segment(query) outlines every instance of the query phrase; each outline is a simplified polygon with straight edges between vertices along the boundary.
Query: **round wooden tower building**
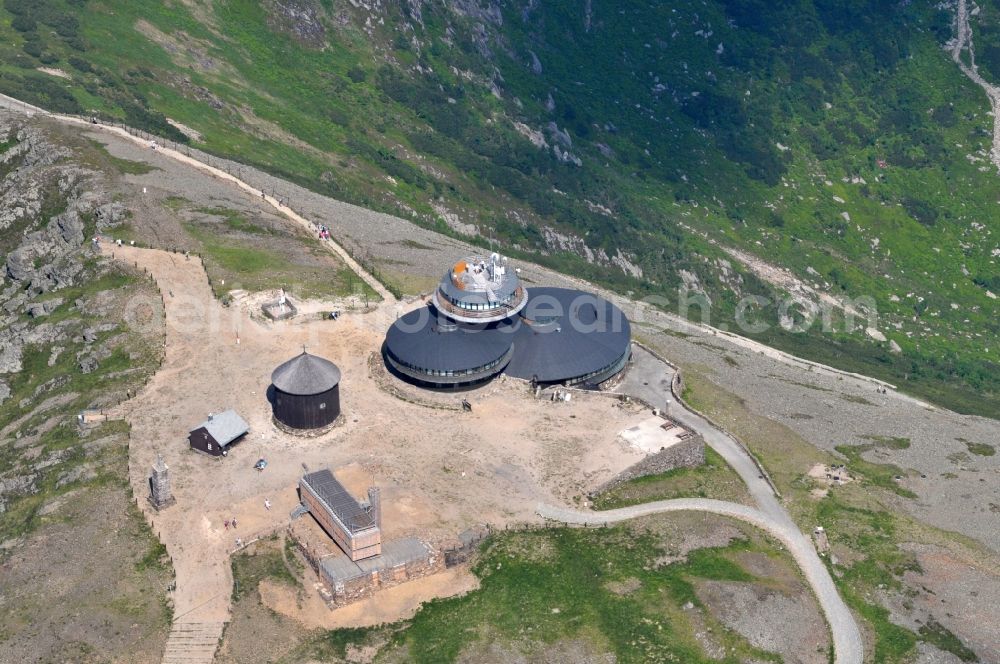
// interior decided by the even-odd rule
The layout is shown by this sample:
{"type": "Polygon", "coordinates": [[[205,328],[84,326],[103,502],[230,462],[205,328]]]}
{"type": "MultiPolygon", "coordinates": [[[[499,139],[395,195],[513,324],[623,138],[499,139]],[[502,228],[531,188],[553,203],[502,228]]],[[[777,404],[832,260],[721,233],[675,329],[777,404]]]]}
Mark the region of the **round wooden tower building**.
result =
{"type": "Polygon", "coordinates": [[[304,352],[282,364],[273,371],[270,395],[275,425],[295,433],[307,433],[320,432],[332,426],[340,415],[339,386],[341,379],[341,373],[338,367],[330,361],[304,352]]]}

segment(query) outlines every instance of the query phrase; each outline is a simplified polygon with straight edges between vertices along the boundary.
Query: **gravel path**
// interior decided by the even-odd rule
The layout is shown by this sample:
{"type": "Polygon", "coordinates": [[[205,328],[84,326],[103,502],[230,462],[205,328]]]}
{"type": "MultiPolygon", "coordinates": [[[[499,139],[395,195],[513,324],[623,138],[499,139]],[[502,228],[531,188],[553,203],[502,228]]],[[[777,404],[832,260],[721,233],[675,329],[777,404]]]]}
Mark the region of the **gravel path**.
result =
{"type": "Polygon", "coordinates": [[[667,415],[684,426],[702,435],[709,446],[721,455],[743,480],[759,508],[772,517],[791,520],[776,497],[773,488],[760,472],[755,462],[744,448],[733,438],[715,427],[701,416],[689,410],[672,398],[670,386],[677,371],[643,347],[633,344],[633,363],[626,378],[614,391],[638,398],[655,407],[664,409],[667,415]]]}
{"type": "Polygon", "coordinates": [[[860,664],[864,661],[861,636],[852,614],[839,595],[830,575],[810,542],[788,518],[781,519],[747,506],[715,500],[694,498],[660,501],[603,512],[587,512],[543,504],[538,505],[537,512],[543,518],[558,522],[585,525],[603,525],[666,512],[685,511],[708,512],[741,520],[770,533],[785,545],[801,569],[807,581],[812,588],[831,628],[837,664],[860,664]]]}
{"type": "Polygon", "coordinates": [[[771,486],[762,475],[754,461],[738,442],[727,434],[714,427],[702,417],[686,409],[672,399],[667,408],[667,414],[676,421],[702,435],[709,446],[723,457],[726,461],[743,479],[760,510],[770,517],[791,524],[791,519],[775,495],[771,486]]]}
{"type": "Polygon", "coordinates": [[[955,25],[955,36],[948,46],[953,60],[967,77],[983,89],[990,101],[994,118],[993,140],[990,155],[991,160],[996,167],[1000,168],[1000,89],[986,81],[979,73],[975,60],[975,53],[973,39],[973,34],[969,21],[970,14],[968,10],[966,0],[958,0],[956,8],[955,25]],[[967,49],[969,56],[969,65],[962,60],[962,53],[967,49]]]}
{"type": "MultiPolygon", "coordinates": [[[[156,143],[155,150],[161,154],[231,184],[270,205],[279,213],[311,232],[314,232],[314,223],[306,219],[286,205],[282,200],[265,192],[263,187],[256,187],[235,176],[228,172],[172,148],[156,143]]],[[[93,124],[77,117],[55,114],[29,105],[5,95],[0,95],[0,105],[9,108],[30,114],[37,113],[70,125],[85,127],[89,130],[112,134],[141,146],[145,149],[154,149],[150,140],[133,135],[121,128],[102,124],[93,124]]],[[[344,261],[346,265],[362,278],[387,303],[395,303],[395,297],[372,275],[357,262],[345,248],[331,238],[325,244],[344,261]]]]}

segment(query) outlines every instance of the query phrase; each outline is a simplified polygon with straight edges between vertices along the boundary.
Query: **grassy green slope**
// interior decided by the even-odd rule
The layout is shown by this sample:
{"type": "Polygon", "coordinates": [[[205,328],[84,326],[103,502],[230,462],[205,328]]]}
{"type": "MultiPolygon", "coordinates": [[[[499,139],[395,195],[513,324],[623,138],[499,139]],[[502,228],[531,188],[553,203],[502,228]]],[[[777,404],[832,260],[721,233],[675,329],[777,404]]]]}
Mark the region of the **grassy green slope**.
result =
{"type": "Polygon", "coordinates": [[[838,324],[838,333],[793,334],[773,325],[782,312],[775,303],[752,312],[772,328],[750,336],[812,358],[884,377],[960,411],[996,414],[1000,389],[997,307],[986,291],[999,292],[996,173],[986,158],[991,121],[984,95],[961,75],[940,46],[950,35],[949,15],[928,3],[835,3],[828,0],[677,2],[629,2],[595,6],[588,17],[585,2],[473,4],[393,3],[373,14],[340,0],[113,2],[94,0],[4,0],[0,18],[0,90],[60,110],[106,113],[178,140],[186,140],[167,117],[200,131],[199,147],[253,164],[317,190],[450,232],[440,215],[442,205],[525,255],[623,291],[675,300],[682,270],[696,277],[713,301],[712,322],[731,326],[740,297],[780,293],[725,253],[722,246],[743,249],[838,297],[871,296],[880,314],[879,326],[903,353],[838,324]],[[604,259],[619,253],[643,269],[636,277],[604,259]],[[599,257],[592,264],[580,257],[582,242],[599,257]],[[59,68],[69,79],[39,72],[38,67],[59,68]],[[555,242],[548,228],[577,242],[555,242]]]}

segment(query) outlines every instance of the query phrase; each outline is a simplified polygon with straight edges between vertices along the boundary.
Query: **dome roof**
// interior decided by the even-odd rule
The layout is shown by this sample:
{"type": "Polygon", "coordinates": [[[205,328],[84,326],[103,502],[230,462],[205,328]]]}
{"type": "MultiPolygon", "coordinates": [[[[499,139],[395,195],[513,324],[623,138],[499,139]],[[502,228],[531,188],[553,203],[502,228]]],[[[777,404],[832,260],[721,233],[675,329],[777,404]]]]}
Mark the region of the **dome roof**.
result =
{"type": "Polygon", "coordinates": [[[441,316],[433,308],[425,307],[411,311],[399,318],[389,330],[386,337],[386,349],[397,360],[412,367],[426,370],[459,372],[484,366],[500,359],[510,350],[513,339],[508,324],[504,322],[474,326],[453,322],[441,316]]]}
{"type": "Polygon", "coordinates": [[[338,367],[328,360],[304,352],[282,364],[273,371],[271,378],[272,384],[279,390],[288,394],[299,395],[311,395],[323,393],[331,389],[341,381],[341,373],[338,367]]]}
{"type": "Polygon", "coordinates": [[[561,382],[585,376],[612,366],[630,351],[631,333],[629,321],[622,311],[612,303],[596,295],[571,289],[548,287],[532,287],[527,305],[515,323],[516,332],[513,336],[515,353],[506,370],[507,374],[527,380],[534,378],[541,382],[561,382]]]}

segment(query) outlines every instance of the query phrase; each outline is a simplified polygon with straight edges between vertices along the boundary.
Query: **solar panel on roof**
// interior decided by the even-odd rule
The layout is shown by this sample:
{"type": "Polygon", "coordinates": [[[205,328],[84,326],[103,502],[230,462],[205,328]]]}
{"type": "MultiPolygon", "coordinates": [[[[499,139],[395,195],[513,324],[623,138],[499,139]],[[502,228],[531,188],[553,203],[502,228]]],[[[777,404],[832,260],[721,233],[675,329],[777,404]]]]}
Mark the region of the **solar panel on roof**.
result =
{"type": "Polygon", "coordinates": [[[302,480],[324,504],[348,529],[353,534],[365,530],[376,527],[374,515],[364,510],[358,502],[347,491],[328,469],[324,469],[305,475],[302,480]]]}

